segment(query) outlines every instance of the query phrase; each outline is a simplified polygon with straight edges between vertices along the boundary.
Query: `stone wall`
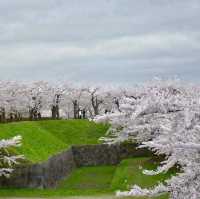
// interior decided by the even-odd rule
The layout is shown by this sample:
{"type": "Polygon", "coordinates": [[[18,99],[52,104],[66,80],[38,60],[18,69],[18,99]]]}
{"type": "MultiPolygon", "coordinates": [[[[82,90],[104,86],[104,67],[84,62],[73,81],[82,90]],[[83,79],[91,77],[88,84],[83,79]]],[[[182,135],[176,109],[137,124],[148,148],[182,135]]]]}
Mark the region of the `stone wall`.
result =
{"type": "Polygon", "coordinates": [[[72,149],[74,156],[74,160],[76,163],[77,167],[88,166],[107,165],[115,165],[119,163],[119,155],[117,151],[118,151],[118,145],[107,145],[103,144],[101,145],[89,145],[72,147],[72,149]]]}
{"type": "Polygon", "coordinates": [[[115,165],[120,164],[121,160],[134,157],[139,157],[148,156],[152,155],[152,153],[146,149],[137,149],[137,145],[132,143],[126,143],[124,144],[108,145],[104,144],[96,145],[90,145],[76,146],[72,147],[73,154],[75,163],[76,163],[77,167],[87,166],[108,165],[115,165]]]}
{"type": "Polygon", "coordinates": [[[5,178],[0,181],[0,186],[4,187],[31,188],[49,188],[56,187],[58,182],[63,178],[69,176],[72,171],[72,170],[76,168],[76,165],[73,158],[73,154],[71,149],[68,150],[63,152],[50,158],[49,160],[43,163],[35,164],[28,166],[24,166],[17,168],[13,174],[10,179],[5,179],[5,178]]]}
{"type": "Polygon", "coordinates": [[[122,160],[127,158],[136,157],[144,157],[152,155],[148,150],[144,149],[136,149],[137,145],[128,143],[130,144],[111,145],[101,144],[97,145],[93,145],[73,146],[70,149],[52,157],[46,162],[17,168],[10,179],[0,179],[0,186],[9,187],[13,187],[42,188],[49,188],[56,187],[59,181],[64,178],[68,177],[75,168],[80,167],[86,166],[107,165],[117,165],[122,160]]]}

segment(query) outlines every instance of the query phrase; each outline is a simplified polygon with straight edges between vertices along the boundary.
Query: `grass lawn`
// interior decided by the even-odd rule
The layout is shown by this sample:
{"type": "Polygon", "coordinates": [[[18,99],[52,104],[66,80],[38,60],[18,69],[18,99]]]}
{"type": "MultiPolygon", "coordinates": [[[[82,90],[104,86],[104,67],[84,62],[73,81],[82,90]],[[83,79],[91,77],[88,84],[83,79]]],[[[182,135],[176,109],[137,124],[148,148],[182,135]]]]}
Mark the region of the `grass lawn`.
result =
{"type": "Polygon", "coordinates": [[[87,120],[46,120],[42,121],[34,121],[18,122],[12,123],[0,124],[0,139],[4,138],[8,138],[12,137],[16,135],[21,135],[23,139],[22,146],[16,149],[16,153],[24,154],[27,160],[33,163],[43,161],[48,159],[52,155],[62,151],[66,149],[72,145],[95,144],[99,143],[98,139],[103,136],[108,128],[108,126],[91,122],[87,120]]]}
{"type": "MultiPolygon", "coordinates": [[[[129,159],[122,161],[120,165],[114,166],[106,166],[90,167],[86,167],[80,168],[74,171],[68,179],[64,179],[60,184],[58,188],[53,190],[47,190],[25,189],[0,189],[0,196],[3,197],[9,196],[22,197],[22,196],[27,197],[52,197],[79,196],[83,196],[114,195],[115,191],[120,189],[123,190],[127,190],[130,185],[137,184],[143,187],[151,187],[155,185],[157,181],[162,181],[175,172],[172,171],[168,173],[156,176],[147,176],[143,174],[141,167],[144,169],[152,169],[156,168],[157,163],[152,161],[148,158],[135,158],[133,159],[129,159]]],[[[155,198],[158,199],[168,199],[167,195],[155,198]]],[[[145,197],[140,197],[137,199],[148,199],[145,197]]],[[[136,199],[136,196],[131,198],[136,199]]]]}
{"type": "Polygon", "coordinates": [[[168,178],[173,174],[175,174],[175,171],[171,171],[165,174],[161,174],[154,176],[149,176],[142,173],[143,168],[144,169],[155,170],[158,164],[156,161],[151,160],[148,158],[133,158],[135,159],[130,159],[124,160],[117,166],[114,177],[113,177],[111,185],[113,190],[125,190],[132,185],[136,184],[144,188],[152,187],[159,181],[161,182],[168,178]]]}
{"type": "Polygon", "coordinates": [[[71,176],[67,179],[63,180],[60,184],[59,188],[64,189],[78,190],[97,189],[105,190],[110,188],[110,185],[116,169],[116,166],[96,166],[94,167],[83,167],[78,169],[73,172],[71,176]]]}

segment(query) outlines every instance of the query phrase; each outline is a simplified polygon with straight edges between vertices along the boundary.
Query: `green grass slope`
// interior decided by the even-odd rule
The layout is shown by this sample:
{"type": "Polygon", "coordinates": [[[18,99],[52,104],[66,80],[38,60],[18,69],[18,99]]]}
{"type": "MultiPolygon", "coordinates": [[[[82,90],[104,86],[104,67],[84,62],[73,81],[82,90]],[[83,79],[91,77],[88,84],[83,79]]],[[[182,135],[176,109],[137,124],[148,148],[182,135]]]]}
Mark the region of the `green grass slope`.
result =
{"type": "Polygon", "coordinates": [[[104,135],[108,127],[108,126],[91,122],[87,120],[45,120],[43,121],[31,121],[10,123],[4,124],[0,124],[0,139],[12,137],[16,135],[21,135],[23,139],[22,146],[16,149],[16,153],[24,154],[27,160],[34,162],[38,162],[46,160],[52,155],[64,150],[72,145],[93,144],[97,144],[100,137],[104,135]]]}
{"type": "MultiPolygon", "coordinates": [[[[85,191],[92,190],[98,192],[103,190],[109,192],[113,192],[113,193],[117,190],[128,190],[132,185],[136,184],[144,188],[148,188],[153,187],[158,183],[156,182],[161,182],[170,177],[175,172],[171,171],[167,173],[154,176],[148,176],[143,174],[142,171],[144,169],[156,169],[158,162],[154,161],[149,158],[134,158],[128,159],[122,161],[119,165],[115,166],[106,166],[86,167],[80,168],[74,171],[68,179],[63,180],[60,184],[59,189],[63,189],[70,190],[73,192],[80,191],[80,190],[85,191]]],[[[159,199],[165,199],[169,197],[165,196],[156,197],[159,199]]]]}
{"type": "MultiPolygon", "coordinates": [[[[0,189],[0,196],[3,197],[11,196],[20,197],[50,197],[81,196],[88,195],[92,196],[103,195],[114,195],[116,190],[128,190],[129,185],[137,184],[143,187],[149,188],[156,185],[157,180],[162,181],[167,178],[172,174],[174,174],[172,171],[166,174],[155,176],[149,176],[142,174],[142,169],[155,169],[157,164],[148,158],[134,158],[122,161],[120,165],[114,166],[107,166],[85,167],[77,169],[70,175],[68,179],[61,180],[59,187],[56,189],[51,190],[23,189],[0,189]]],[[[168,195],[165,195],[154,198],[155,199],[168,199],[168,195]]],[[[133,199],[147,199],[147,197],[130,197],[133,199]]]]}
{"type": "Polygon", "coordinates": [[[155,170],[158,164],[158,162],[151,160],[153,159],[145,158],[135,158],[133,159],[128,159],[124,160],[117,166],[114,177],[113,178],[111,184],[112,189],[117,190],[126,190],[132,185],[136,184],[142,187],[142,188],[146,188],[155,186],[156,182],[161,182],[168,178],[173,174],[175,174],[175,171],[171,171],[165,174],[161,174],[153,176],[146,175],[142,173],[142,170],[146,169],[151,170],[155,170]]]}

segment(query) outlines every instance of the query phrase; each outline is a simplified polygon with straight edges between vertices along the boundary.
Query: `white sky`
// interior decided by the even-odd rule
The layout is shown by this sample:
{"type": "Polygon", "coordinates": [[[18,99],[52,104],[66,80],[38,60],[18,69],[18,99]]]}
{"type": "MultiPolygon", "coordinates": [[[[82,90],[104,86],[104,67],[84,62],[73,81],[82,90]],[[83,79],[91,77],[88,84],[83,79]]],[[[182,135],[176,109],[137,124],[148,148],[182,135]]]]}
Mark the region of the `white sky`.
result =
{"type": "Polygon", "coordinates": [[[200,81],[200,0],[0,0],[0,79],[21,80],[45,80],[54,81],[61,80],[85,82],[133,83],[142,82],[150,79],[155,76],[166,77],[177,76],[185,80],[196,81],[200,81]]]}

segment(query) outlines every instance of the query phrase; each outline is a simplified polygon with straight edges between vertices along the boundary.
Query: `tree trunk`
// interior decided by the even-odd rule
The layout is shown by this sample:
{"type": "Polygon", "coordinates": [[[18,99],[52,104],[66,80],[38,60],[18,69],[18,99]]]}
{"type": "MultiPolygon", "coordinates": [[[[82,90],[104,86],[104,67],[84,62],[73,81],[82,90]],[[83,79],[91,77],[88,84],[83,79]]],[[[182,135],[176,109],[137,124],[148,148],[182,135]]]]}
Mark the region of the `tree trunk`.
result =
{"type": "Polygon", "coordinates": [[[98,100],[97,95],[96,97],[92,96],[91,101],[92,101],[92,105],[94,112],[95,117],[97,115],[99,115],[99,106],[101,102],[102,101],[98,100]]]}
{"type": "Polygon", "coordinates": [[[51,110],[52,114],[52,119],[56,119],[56,113],[55,106],[52,106],[51,110]]]}
{"type": "Polygon", "coordinates": [[[86,119],[86,110],[84,108],[82,111],[82,118],[85,119],[86,119]]]}
{"type": "Polygon", "coordinates": [[[31,108],[29,111],[29,119],[32,120],[34,119],[33,113],[33,109],[31,108]]]}
{"type": "Polygon", "coordinates": [[[78,101],[76,100],[73,101],[74,111],[74,119],[78,119],[78,115],[79,109],[78,101]]]}
{"type": "Polygon", "coordinates": [[[1,122],[5,122],[6,121],[6,117],[5,108],[1,108],[0,120],[1,122]]]}
{"type": "Polygon", "coordinates": [[[52,112],[52,119],[59,119],[60,117],[59,110],[59,106],[58,105],[54,105],[51,110],[52,112]]]}

